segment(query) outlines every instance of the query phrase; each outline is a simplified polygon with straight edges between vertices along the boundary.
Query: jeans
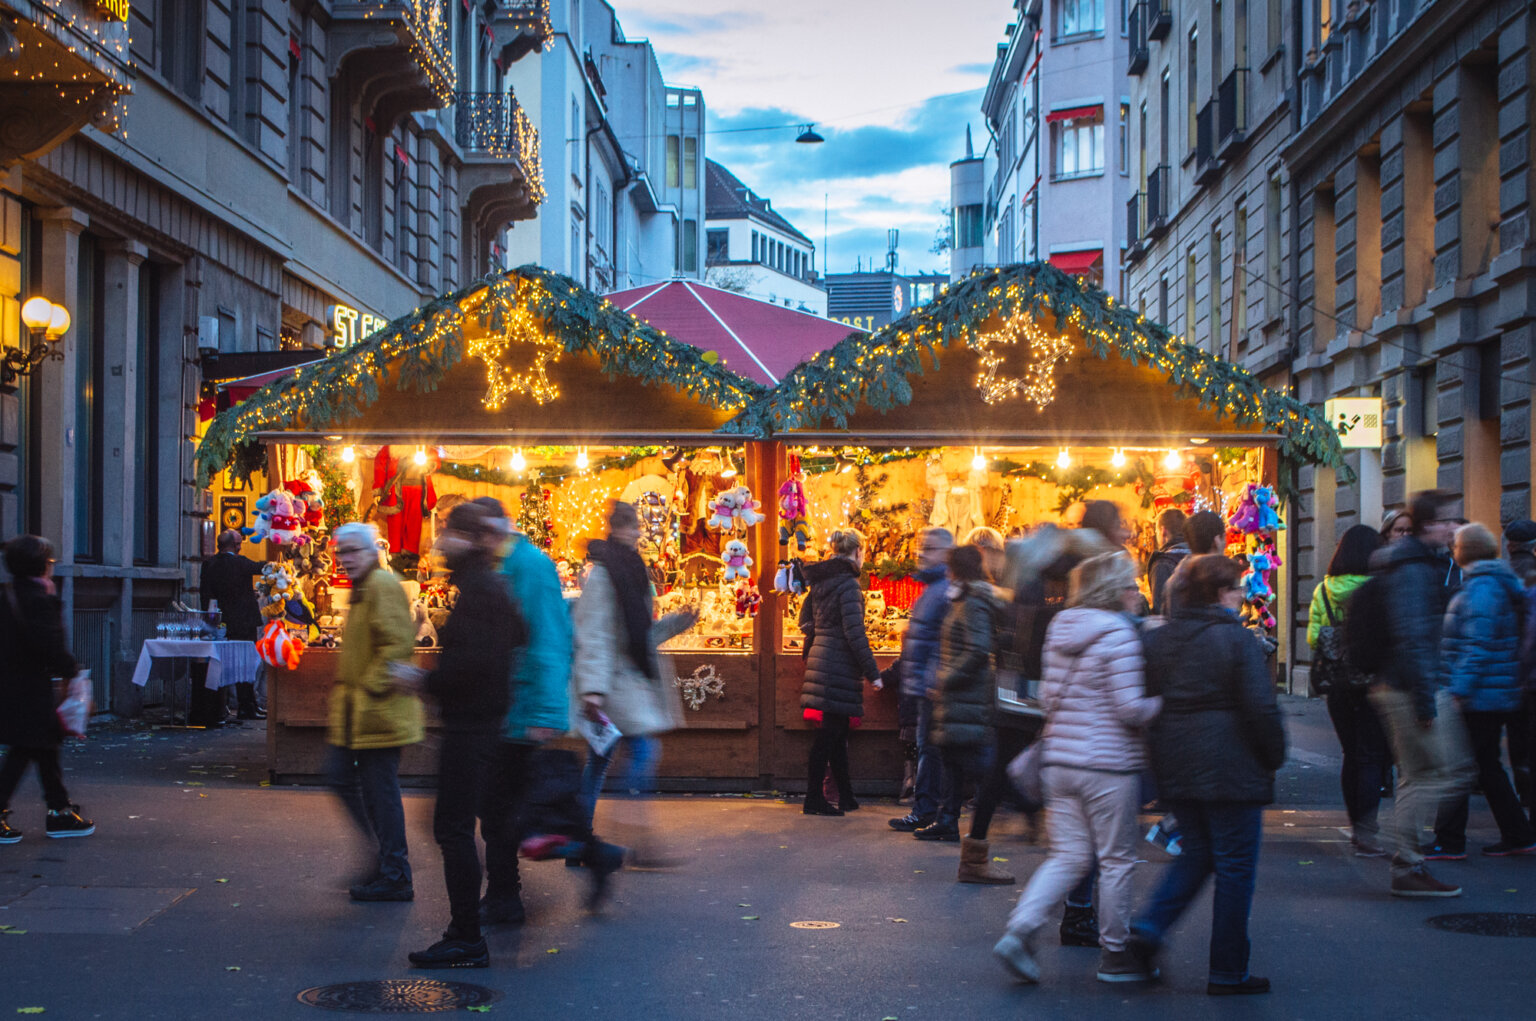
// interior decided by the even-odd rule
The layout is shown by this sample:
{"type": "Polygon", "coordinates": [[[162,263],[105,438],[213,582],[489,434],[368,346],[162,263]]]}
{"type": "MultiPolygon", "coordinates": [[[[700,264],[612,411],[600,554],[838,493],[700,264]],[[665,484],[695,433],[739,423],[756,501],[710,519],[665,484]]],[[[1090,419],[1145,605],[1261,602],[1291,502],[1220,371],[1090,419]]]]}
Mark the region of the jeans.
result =
{"type": "Polygon", "coordinates": [[[376,841],[378,877],[393,883],[410,883],[412,879],[408,856],[403,808],[398,780],[398,770],[401,753],[400,747],[375,749],[350,749],[333,746],[327,766],[329,781],[365,841],[376,841]]]}
{"type": "Polygon", "coordinates": [[[1133,925],[1133,932],[1158,948],[1166,934],[1198,894],[1210,874],[1215,876],[1209,956],[1209,983],[1234,985],[1247,979],[1250,948],[1248,929],[1262,830],[1262,805],[1255,803],[1169,801],[1165,802],[1177,817],[1183,841],[1182,853],[1169,864],[1152,898],[1133,925]]]}
{"type": "Polygon", "coordinates": [[[916,728],[917,762],[912,813],[921,817],[934,815],[938,810],[943,787],[942,752],[931,741],[929,735],[933,713],[933,702],[925,697],[919,697],[917,701],[917,721],[916,728]]]}
{"type": "Polygon", "coordinates": [[[1132,904],[1132,875],[1137,857],[1139,777],[1134,774],[1116,774],[1053,765],[1044,767],[1042,776],[1051,823],[1051,851],[1032,875],[1008,921],[1007,930],[1024,938],[1046,924],[1048,912],[1053,915],[1061,900],[1089,874],[1097,857],[1099,872],[1099,923],[1102,946],[1111,951],[1125,950],[1132,904]]]}
{"type": "Polygon", "coordinates": [[[990,772],[990,746],[955,748],[946,747],[942,751],[943,795],[938,817],[940,821],[952,824],[958,823],[964,796],[965,783],[969,780],[977,783],[977,797],[990,772]]]}
{"type": "Polygon", "coordinates": [[[1462,796],[1470,787],[1474,772],[1460,712],[1447,690],[1436,693],[1436,718],[1423,727],[1418,719],[1411,694],[1377,684],[1367,696],[1381,718],[1395,756],[1398,774],[1392,831],[1396,848],[1391,866],[1394,877],[1404,875],[1424,862],[1420,844],[1424,827],[1438,816],[1442,803],[1462,796]]]}
{"type": "MultiPolygon", "coordinates": [[[[1012,796],[1022,804],[1022,798],[1014,791],[1006,773],[1007,765],[1021,753],[1028,744],[1037,739],[1041,730],[1040,721],[1032,720],[1026,727],[1000,726],[996,728],[996,743],[989,772],[977,793],[969,836],[974,839],[987,840],[991,820],[996,810],[1005,798],[1012,796]]],[[[1043,806],[1025,804],[1024,813],[1033,818],[1043,806]]]]}
{"type": "MultiPolygon", "coordinates": [[[[1524,812],[1501,761],[1501,744],[1506,727],[1512,732],[1524,723],[1522,716],[1516,712],[1503,713],[1469,711],[1464,714],[1480,788],[1499,827],[1502,841],[1519,848],[1536,842],[1536,832],[1524,812]]],[[[1469,808],[1469,796],[1464,794],[1441,803],[1436,821],[1436,843],[1449,850],[1464,851],[1469,808]]]]}
{"type": "Polygon", "coordinates": [[[816,804],[818,799],[827,800],[821,792],[823,779],[829,764],[841,799],[851,800],[853,796],[849,771],[847,749],[850,717],[833,713],[824,713],[820,728],[816,732],[809,754],[807,780],[807,803],[816,804]]]}
{"type": "Polygon", "coordinates": [[[1343,689],[1329,692],[1326,698],[1328,712],[1343,752],[1341,779],[1342,792],[1354,839],[1373,846],[1380,842],[1379,808],[1382,787],[1391,767],[1391,751],[1380,720],[1362,689],[1343,689]]]}
{"type": "Polygon", "coordinates": [[[530,760],[535,744],[498,741],[481,824],[485,845],[486,901],[509,901],[520,896],[520,878],[518,862],[519,842],[522,835],[515,829],[529,778],[530,760]]]}
{"type": "Polygon", "coordinates": [[[444,731],[439,750],[438,793],[433,815],[433,835],[441,850],[452,928],[460,938],[473,941],[479,937],[479,906],[482,872],[476,837],[476,821],[485,815],[486,795],[500,740],[497,733],[468,733],[444,731]]]}
{"type": "Polygon", "coordinates": [[[582,796],[587,808],[587,820],[589,828],[592,824],[596,801],[619,746],[628,747],[629,761],[624,788],[632,795],[648,793],[654,789],[654,780],[661,753],[661,741],[649,735],[623,736],[607,756],[599,756],[590,748],[582,778],[582,796]]]}
{"type": "Polygon", "coordinates": [[[70,806],[69,796],[63,783],[60,762],[60,750],[56,747],[42,747],[10,746],[0,770],[0,811],[9,808],[10,801],[25,772],[28,762],[36,763],[47,809],[62,810],[70,806]]]}

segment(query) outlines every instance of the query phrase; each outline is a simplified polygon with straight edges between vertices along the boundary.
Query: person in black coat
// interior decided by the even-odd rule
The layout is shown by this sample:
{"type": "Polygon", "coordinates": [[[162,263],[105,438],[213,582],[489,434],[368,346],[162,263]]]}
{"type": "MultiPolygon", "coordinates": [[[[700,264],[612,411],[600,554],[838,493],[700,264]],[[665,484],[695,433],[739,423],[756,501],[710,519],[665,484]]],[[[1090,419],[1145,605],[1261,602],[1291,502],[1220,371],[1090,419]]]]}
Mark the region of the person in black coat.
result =
{"type": "Polygon", "coordinates": [[[1159,795],[1179,821],[1184,846],[1134,925],[1128,948],[1152,971],[1151,962],[1164,937],[1213,873],[1215,884],[1207,992],[1212,995],[1268,992],[1269,980],[1250,975],[1248,925],[1262,831],[1262,807],[1274,800],[1274,775],[1285,759],[1285,737],[1264,650],[1258,639],[1243,626],[1235,611],[1242,603],[1240,563],[1219,555],[1196,555],[1181,565],[1185,583],[1171,621],[1145,633],[1146,693],[1163,699],[1163,709],[1150,728],[1150,749],[1159,795]]]}
{"type": "Polygon", "coordinates": [[[863,715],[863,681],[881,690],[880,672],[869,643],[864,622],[864,600],[859,581],[865,537],[854,529],[832,531],[828,541],[835,556],[804,568],[809,592],[801,607],[798,623],[804,635],[805,675],[800,703],[810,719],[820,718],[820,726],[809,753],[807,791],[802,811],[806,814],[839,816],[859,806],[852,791],[847,758],[847,738],[852,719],[863,715]],[[822,792],[822,783],[829,764],[839,791],[839,806],[833,806],[822,792]]]}
{"type": "MultiPolygon", "coordinates": [[[[198,586],[202,608],[208,611],[216,600],[229,640],[256,642],[259,636],[262,620],[252,580],[260,576],[263,565],[238,553],[244,540],[239,530],[227,529],[217,539],[218,554],[201,565],[198,586]]],[[[238,718],[252,720],[266,718],[257,703],[254,682],[236,682],[238,718]]],[[[264,663],[257,670],[266,669],[264,663]]]]}
{"type": "MultiPolygon", "coordinates": [[[[436,669],[421,680],[422,691],[436,701],[442,729],[438,773],[439,786],[433,821],[434,837],[440,846],[452,920],[441,941],[409,956],[414,966],[427,968],[486,967],[490,957],[480,929],[481,865],[475,839],[475,821],[484,814],[484,799],[499,752],[502,728],[510,703],[509,679],[515,651],[527,642],[526,626],[492,560],[505,537],[498,525],[506,514],[493,515],[478,503],[454,506],[436,542],[457,593],[451,614],[439,633],[441,651],[436,669]]],[[[398,672],[409,686],[418,672],[407,666],[398,672]]]]}
{"type": "Polygon", "coordinates": [[[22,535],[4,545],[4,563],[11,580],[0,594],[0,683],[0,745],[9,746],[0,771],[0,845],[20,842],[23,833],[9,824],[9,804],[29,762],[36,763],[47,807],[46,832],[49,837],[89,836],[95,828],[71,802],[62,780],[59,751],[64,735],[56,709],[53,680],[74,678],[79,668],[66,643],[60,601],[55,597],[52,580],[53,546],[40,536],[22,535]]]}

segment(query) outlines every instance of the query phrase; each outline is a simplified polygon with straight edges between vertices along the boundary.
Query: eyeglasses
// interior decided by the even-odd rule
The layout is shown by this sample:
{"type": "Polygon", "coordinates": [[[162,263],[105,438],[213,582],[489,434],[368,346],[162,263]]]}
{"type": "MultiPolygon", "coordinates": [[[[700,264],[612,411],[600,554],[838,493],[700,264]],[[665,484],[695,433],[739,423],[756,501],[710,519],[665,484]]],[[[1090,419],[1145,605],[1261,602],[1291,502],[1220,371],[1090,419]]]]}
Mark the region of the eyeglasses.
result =
{"type": "Polygon", "coordinates": [[[365,552],[367,548],[361,547],[337,547],[336,552],[339,555],[346,556],[365,552]]]}

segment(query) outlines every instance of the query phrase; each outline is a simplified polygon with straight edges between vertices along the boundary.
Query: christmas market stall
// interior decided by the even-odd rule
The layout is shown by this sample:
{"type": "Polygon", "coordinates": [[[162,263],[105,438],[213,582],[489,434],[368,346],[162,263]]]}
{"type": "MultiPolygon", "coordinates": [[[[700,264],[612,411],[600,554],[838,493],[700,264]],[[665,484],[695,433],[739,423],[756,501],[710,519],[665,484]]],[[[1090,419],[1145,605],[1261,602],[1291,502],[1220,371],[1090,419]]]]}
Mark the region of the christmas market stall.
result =
{"type": "MultiPolygon", "coordinates": [[[[854,335],[795,369],[726,428],[773,438],[780,559],[824,557],[828,532],[849,523],[869,536],[864,577],[868,631],[882,665],[896,654],[918,586],[912,579],[916,537],[924,526],[945,526],[962,542],[980,527],[1006,538],[1025,534],[1043,524],[1069,524],[1083,501],[1105,499],[1119,504],[1133,532],[1129,546],[1143,567],[1156,547],[1155,520],[1165,508],[1217,511],[1229,524],[1227,552],[1246,559],[1247,621],[1273,643],[1281,665],[1289,659],[1281,608],[1288,604],[1281,508],[1294,491],[1294,472],[1302,463],[1343,467],[1338,438],[1317,410],[1261,385],[1244,370],[1186,343],[1102,292],[1044,263],[977,274],[950,287],[942,297],[871,335],[854,335]]],[[[802,641],[796,622],[803,594],[770,593],[761,640],[778,651],[773,701],[763,703],[776,732],[765,771],[790,779],[801,771],[810,734],[799,705],[802,641]]],[[[866,697],[866,714],[852,741],[853,776],[888,781],[902,775],[895,694],[887,692],[866,697]]]]}
{"type": "MultiPolygon", "coordinates": [[[[269,769],[278,780],[315,777],[322,761],[326,702],[346,612],[347,580],[330,557],[328,536],[344,520],[374,521],[384,538],[385,556],[413,598],[423,665],[454,597],[430,553],[436,526],[454,504],[486,495],[499,499],[524,533],[554,558],[572,600],[578,595],[587,542],[604,534],[607,507],[615,499],[637,504],[645,527],[640,548],[651,568],[661,612],[693,605],[703,614],[698,626],[663,647],[689,726],[666,745],[665,775],[738,786],[760,775],[756,731],[764,646],[758,637],[758,564],[773,565],[773,538],[755,495],[770,487],[771,454],[749,430],[723,434],[720,427],[765,393],[764,386],[730,372],[715,353],[678,341],[559,275],[524,267],[436,300],[348,348],[269,383],[211,420],[197,451],[200,484],[208,486],[217,526],[245,529],[253,556],[271,561],[259,587],[272,624],[267,652],[284,667],[269,671],[269,769]]],[[[436,759],[431,738],[406,753],[404,774],[429,774],[436,759]]]]}

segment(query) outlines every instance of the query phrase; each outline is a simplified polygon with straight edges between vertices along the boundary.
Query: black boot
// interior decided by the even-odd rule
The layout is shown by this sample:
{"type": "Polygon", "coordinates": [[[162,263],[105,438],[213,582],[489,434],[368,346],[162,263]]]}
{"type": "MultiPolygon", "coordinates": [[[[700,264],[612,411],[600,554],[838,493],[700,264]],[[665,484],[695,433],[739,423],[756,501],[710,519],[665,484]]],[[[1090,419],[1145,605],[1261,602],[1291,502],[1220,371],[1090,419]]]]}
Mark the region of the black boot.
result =
{"type": "Polygon", "coordinates": [[[958,818],[940,815],[936,821],[929,825],[914,831],[913,835],[917,840],[930,841],[958,842],[960,838],[958,826],[958,818]]]}
{"type": "Polygon", "coordinates": [[[1062,946],[1085,947],[1100,947],[1099,934],[1095,911],[1093,905],[1081,906],[1069,904],[1066,905],[1060,929],[1060,941],[1062,946]]]}

